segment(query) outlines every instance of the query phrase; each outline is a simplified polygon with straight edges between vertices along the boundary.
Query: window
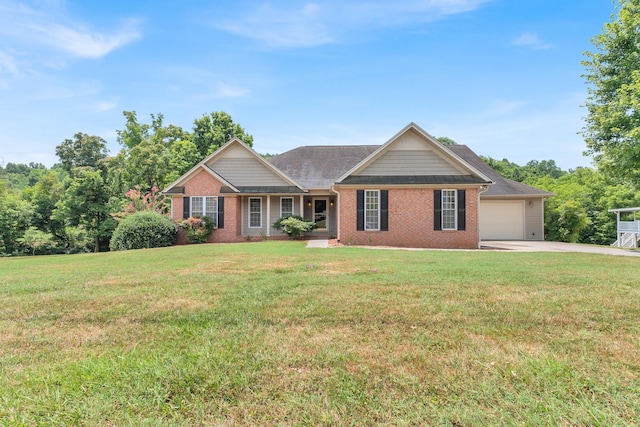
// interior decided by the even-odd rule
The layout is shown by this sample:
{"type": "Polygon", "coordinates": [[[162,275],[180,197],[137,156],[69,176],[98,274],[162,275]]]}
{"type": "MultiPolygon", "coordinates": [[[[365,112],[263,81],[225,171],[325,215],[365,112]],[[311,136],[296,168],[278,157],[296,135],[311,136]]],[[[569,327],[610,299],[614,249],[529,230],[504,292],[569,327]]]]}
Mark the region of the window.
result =
{"type": "Polygon", "coordinates": [[[361,231],[389,231],[389,190],[356,190],[356,230],[361,231]]]}
{"type": "Polygon", "coordinates": [[[292,216],[294,215],[294,211],[293,198],[289,197],[282,197],[280,200],[281,203],[280,208],[280,217],[287,217],[292,216]]]}
{"type": "Polygon", "coordinates": [[[453,230],[457,229],[456,221],[457,203],[456,197],[457,191],[455,190],[442,190],[442,209],[441,213],[442,217],[442,230],[453,230]]]}
{"type": "Polygon", "coordinates": [[[190,210],[191,216],[196,217],[208,217],[214,224],[218,225],[218,197],[212,196],[192,196],[190,199],[191,203],[190,210]]]}
{"type": "Polygon", "coordinates": [[[262,215],[261,210],[262,198],[249,198],[249,228],[262,228],[262,215]]]}
{"type": "Polygon", "coordinates": [[[380,226],[380,196],[379,198],[380,193],[379,190],[365,190],[365,230],[379,230],[380,226]]]}

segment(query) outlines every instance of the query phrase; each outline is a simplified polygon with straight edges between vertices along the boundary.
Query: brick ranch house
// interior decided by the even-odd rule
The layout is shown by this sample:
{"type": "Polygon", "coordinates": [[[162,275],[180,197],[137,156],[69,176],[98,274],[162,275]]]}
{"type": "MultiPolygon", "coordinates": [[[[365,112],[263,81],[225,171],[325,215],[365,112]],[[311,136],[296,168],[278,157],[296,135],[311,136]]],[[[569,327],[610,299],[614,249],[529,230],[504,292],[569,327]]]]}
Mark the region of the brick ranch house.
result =
{"type": "MultiPolygon", "coordinates": [[[[307,234],[311,237],[334,237],[346,244],[441,248],[478,248],[481,240],[544,240],[543,200],[553,194],[501,177],[465,145],[445,146],[414,123],[410,123],[383,145],[310,146],[300,147],[268,159],[262,157],[238,139],[232,139],[162,191],[171,198],[171,215],[174,220],[195,216],[209,216],[216,225],[209,242],[241,242],[251,237],[284,238],[283,234],[271,225],[282,216],[299,215],[316,223],[317,229],[307,234]]],[[[179,236],[179,243],[184,243],[184,236],[179,236]]]]}

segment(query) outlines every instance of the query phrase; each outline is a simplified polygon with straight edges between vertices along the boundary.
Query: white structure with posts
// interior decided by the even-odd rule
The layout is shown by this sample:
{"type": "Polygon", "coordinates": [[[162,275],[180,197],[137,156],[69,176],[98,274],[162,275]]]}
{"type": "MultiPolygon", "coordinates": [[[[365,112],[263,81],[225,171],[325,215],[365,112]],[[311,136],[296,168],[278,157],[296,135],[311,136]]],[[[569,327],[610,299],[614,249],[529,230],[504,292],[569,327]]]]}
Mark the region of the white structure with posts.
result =
{"type": "Polygon", "coordinates": [[[640,239],[640,207],[636,207],[634,208],[625,208],[608,210],[611,212],[615,212],[617,217],[617,239],[611,246],[638,248],[640,239]]]}

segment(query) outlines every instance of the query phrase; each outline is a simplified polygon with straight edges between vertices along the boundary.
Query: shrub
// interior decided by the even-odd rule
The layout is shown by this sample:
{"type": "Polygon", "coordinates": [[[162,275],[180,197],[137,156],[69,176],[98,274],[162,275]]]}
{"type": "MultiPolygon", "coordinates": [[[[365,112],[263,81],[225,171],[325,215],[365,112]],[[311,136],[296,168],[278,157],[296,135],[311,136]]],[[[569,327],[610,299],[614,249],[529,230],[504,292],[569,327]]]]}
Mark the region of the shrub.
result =
{"type": "Polygon", "coordinates": [[[175,244],[177,233],[176,225],[167,217],[152,211],[135,212],[121,221],[114,232],[110,244],[111,251],[135,249],[161,247],[170,246],[175,244]]]}
{"type": "Polygon", "coordinates": [[[273,225],[273,227],[283,232],[293,239],[297,238],[306,232],[312,230],[316,228],[316,224],[312,220],[307,220],[297,215],[293,215],[295,216],[282,217],[276,221],[273,225]]]}
{"type": "Polygon", "coordinates": [[[198,217],[191,217],[177,222],[178,226],[184,230],[188,243],[205,243],[215,226],[215,223],[210,218],[206,216],[202,218],[198,217]]]}

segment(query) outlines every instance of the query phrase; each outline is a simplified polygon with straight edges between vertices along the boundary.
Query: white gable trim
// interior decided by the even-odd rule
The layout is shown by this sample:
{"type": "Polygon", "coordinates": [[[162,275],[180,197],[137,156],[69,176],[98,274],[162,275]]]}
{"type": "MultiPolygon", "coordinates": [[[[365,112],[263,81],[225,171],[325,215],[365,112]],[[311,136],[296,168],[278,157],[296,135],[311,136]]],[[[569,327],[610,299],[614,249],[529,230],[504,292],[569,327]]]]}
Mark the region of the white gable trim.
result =
{"type": "Polygon", "coordinates": [[[339,178],[335,183],[339,183],[348,177],[363,170],[374,162],[396,142],[399,138],[410,130],[415,131],[431,145],[433,150],[443,156],[445,161],[450,161],[452,165],[457,166],[486,181],[493,184],[492,180],[454,153],[432,136],[413,122],[411,122],[379,148],[339,178]]]}

